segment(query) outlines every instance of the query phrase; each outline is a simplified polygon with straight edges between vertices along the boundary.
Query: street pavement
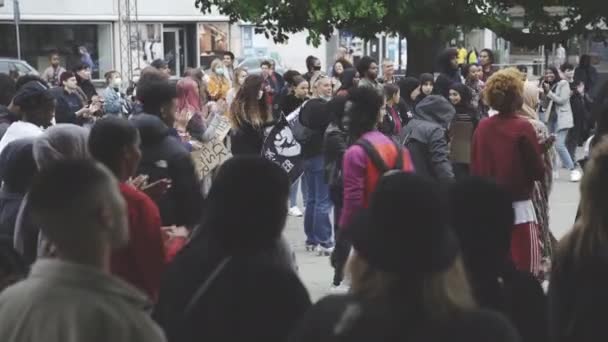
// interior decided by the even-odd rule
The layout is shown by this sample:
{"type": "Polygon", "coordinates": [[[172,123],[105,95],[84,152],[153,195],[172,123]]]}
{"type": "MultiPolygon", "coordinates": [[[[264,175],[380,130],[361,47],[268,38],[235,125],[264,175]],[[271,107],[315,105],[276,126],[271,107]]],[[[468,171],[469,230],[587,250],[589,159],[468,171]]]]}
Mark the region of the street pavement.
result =
{"type": "MultiPolygon", "coordinates": [[[[309,291],[313,301],[316,301],[329,293],[330,288],[333,275],[333,269],[330,265],[328,257],[319,256],[305,250],[305,237],[303,227],[303,218],[289,217],[285,232],[286,237],[296,254],[297,261],[299,268],[300,277],[309,291]]],[[[558,240],[564,236],[572,227],[576,213],[579,200],[579,183],[572,183],[568,182],[568,172],[562,171],[559,179],[555,181],[553,190],[550,197],[550,219],[551,229],[558,240]]]]}

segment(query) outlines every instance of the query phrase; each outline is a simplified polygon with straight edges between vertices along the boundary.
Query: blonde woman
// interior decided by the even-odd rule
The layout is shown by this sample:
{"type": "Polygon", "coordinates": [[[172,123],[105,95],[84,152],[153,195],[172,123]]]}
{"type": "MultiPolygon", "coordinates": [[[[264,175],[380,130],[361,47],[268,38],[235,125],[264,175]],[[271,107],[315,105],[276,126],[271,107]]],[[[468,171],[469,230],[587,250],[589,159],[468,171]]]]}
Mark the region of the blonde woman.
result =
{"type": "Polygon", "coordinates": [[[551,341],[560,342],[604,341],[608,339],[608,331],[605,327],[607,318],[603,314],[608,303],[608,299],[606,295],[608,260],[606,252],[608,248],[608,183],[605,178],[608,173],[608,141],[604,138],[592,149],[591,158],[587,163],[580,187],[581,196],[580,215],[570,233],[560,241],[554,260],[549,289],[549,324],[551,341]]]}
{"type": "Polygon", "coordinates": [[[352,234],[353,249],[347,269],[352,281],[351,291],[348,295],[330,296],[321,300],[309,311],[295,332],[292,341],[355,341],[519,341],[518,336],[511,325],[500,315],[476,309],[461,260],[457,239],[449,227],[446,195],[439,184],[425,177],[411,173],[399,172],[381,178],[373,194],[369,208],[362,211],[349,229],[352,234]]]}
{"type": "Polygon", "coordinates": [[[272,116],[270,108],[266,100],[266,93],[263,89],[264,79],[258,75],[250,75],[245,80],[232,103],[228,112],[228,117],[232,125],[231,136],[231,150],[234,155],[245,154],[251,154],[260,155],[264,139],[264,128],[272,124],[272,116]]]}
{"type": "Polygon", "coordinates": [[[211,100],[217,101],[226,99],[227,94],[230,89],[230,82],[226,76],[223,61],[216,59],[212,62],[211,66],[208,84],[208,88],[207,89],[211,100]]]}
{"type": "MultiPolygon", "coordinates": [[[[552,187],[553,179],[552,175],[555,152],[553,145],[553,138],[549,133],[547,126],[538,118],[537,110],[540,102],[539,100],[540,90],[534,83],[526,82],[524,86],[523,98],[524,102],[520,115],[526,118],[534,128],[539,143],[545,147],[542,155],[545,167],[545,175],[543,181],[535,181],[534,192],[532,198],[540,233],[542,253],[542,261],[543,277],[547,275],[550,267],[550,263],[553,253],[553,246],[555,239],[551,233],[549,225],[549,197],[552,187]]],[[[508,69],[514,72],[520,72],[515,69],[508,69]]]]}
{"type": "Polygon", "coordinates": [[[234,70],[234,74],[232,87],[228,92],[226,97],[226,101],[229,107],[231,105],[235,98],[238,91],[243,84],[248,75],[247,69],[239,67],[234,70]]]}

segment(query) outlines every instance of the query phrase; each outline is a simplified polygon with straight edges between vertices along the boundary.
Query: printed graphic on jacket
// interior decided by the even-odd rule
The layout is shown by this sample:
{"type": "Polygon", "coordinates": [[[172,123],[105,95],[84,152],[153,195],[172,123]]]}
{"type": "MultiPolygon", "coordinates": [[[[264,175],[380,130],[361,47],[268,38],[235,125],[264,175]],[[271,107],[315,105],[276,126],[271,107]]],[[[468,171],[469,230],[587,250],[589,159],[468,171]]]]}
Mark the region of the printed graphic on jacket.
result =
{"type": "Polygon", "coordinates": [[[262,150],[262,156],[280,166],[284,171],[288,173],[289,178],[292,183],[296,181],[303,173],[303,161],[301,157],[301,146],[294,137],[292,130],[285,117],[283,117],[274,125],[265,130],[265,139],[262,150]]]}

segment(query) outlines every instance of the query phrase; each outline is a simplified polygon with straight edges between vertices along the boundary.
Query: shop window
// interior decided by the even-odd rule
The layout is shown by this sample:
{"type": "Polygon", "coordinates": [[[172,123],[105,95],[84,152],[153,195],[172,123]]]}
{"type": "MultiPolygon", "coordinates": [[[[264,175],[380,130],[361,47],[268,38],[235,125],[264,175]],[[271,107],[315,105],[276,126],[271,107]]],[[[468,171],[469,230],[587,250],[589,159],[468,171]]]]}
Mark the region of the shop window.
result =
{"type": "Polygon", "coordinates": [[[200,56],[200,66],[205,69],[209,68],[212,61],[216,58],[222,58],[221,54],[225,51],[229,51],[229,24],[226,22],[220,22],[216,23],[199,23],[199,37],[198,37],[200,56]]]}
{"type": "MultiPolygon", "coordinates": [[[[60,53],[63,66],[70,69],[83,62],[91,63],[93,78],[101,78],[103,74],[112,69],[112,55],[111,24],[21,24],[20,28],[21,38],[21,57],[40,72],[49,66],[48,54],[55,50],[60,53]]],[[[14,24],[0,24],[0,56],[17,57],[17,48],[14,24]]]]}

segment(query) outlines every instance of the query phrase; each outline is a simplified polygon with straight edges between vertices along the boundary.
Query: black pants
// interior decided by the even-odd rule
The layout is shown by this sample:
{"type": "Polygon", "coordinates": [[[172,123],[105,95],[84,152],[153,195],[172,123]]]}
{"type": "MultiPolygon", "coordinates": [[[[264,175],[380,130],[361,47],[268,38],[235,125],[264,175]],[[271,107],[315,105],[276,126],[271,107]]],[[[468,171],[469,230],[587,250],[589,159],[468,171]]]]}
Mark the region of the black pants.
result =
{"type": "Polygon", "coordinates": [[[330,196],[334,206],[334,235],[336,243],[334,251],[330,258],[332,267],[334,267],[334,272],[333,285],[337,286],[340,285],[344,277],[344,269],[350,252],[351,244],[344,233],[345,232],[340,231],[339,222],[343,205],[343,191],[341,187],[330,187],[330,196]]]}

